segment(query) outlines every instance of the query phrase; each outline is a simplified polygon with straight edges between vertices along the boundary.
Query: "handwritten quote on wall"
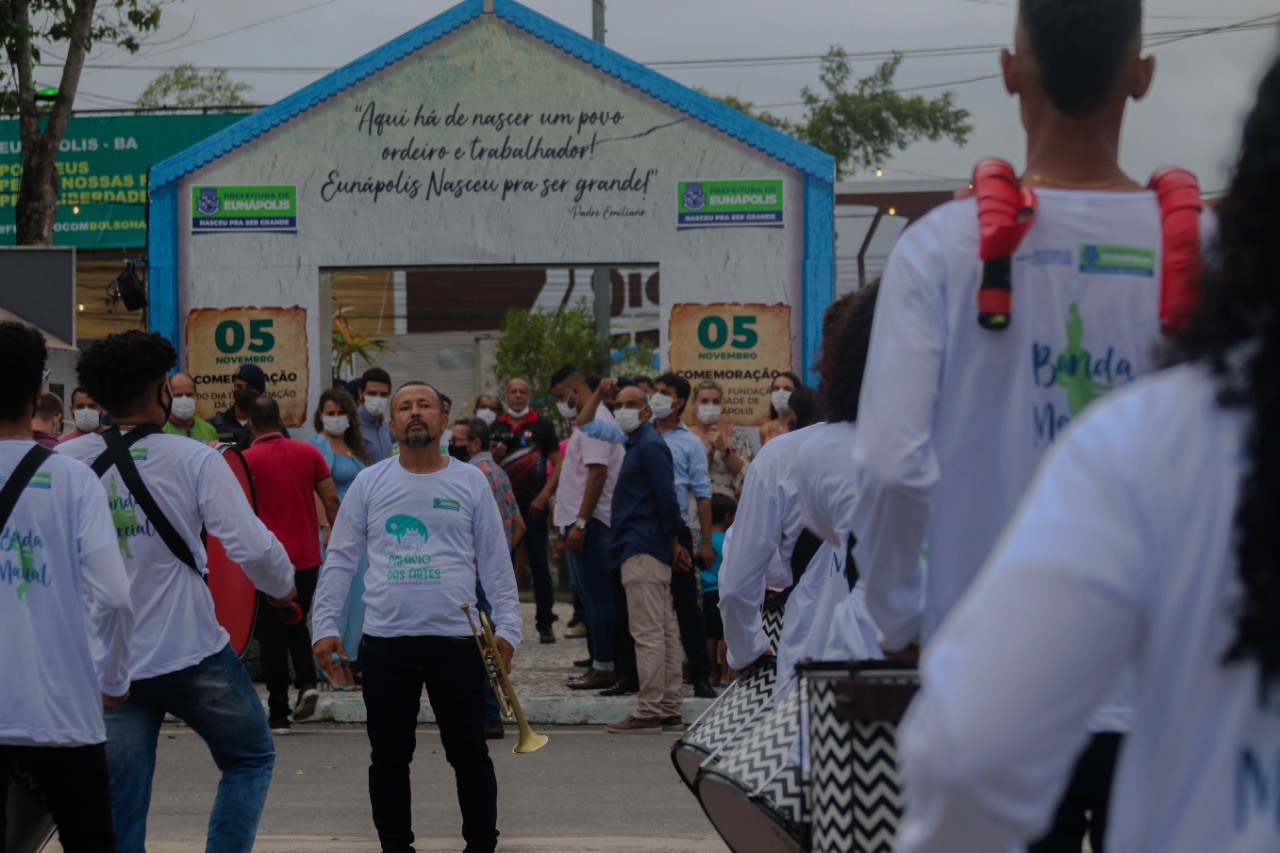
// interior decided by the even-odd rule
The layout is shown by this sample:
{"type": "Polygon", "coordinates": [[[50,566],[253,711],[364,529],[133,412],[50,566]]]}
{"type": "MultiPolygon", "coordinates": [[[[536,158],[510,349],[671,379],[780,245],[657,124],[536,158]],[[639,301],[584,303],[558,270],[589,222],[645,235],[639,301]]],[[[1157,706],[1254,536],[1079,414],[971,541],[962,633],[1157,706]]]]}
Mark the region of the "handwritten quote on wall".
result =
{"type": "Polygon", "coordinates": [[[376,203],[392,197],[423,202],[483,196],[502,202],[520,199],[564,199],[574,217],[609,219],[647,216],[645,204],[656,190],[657,168],[618,164],[614,158],[595,159],[602,146],[646,133],[627,127],[627,114],[614,108],[549,111],[495,111],[474,109],[459,101],[444,111],[424,104],[400,109],[386,109],[373,100],[355,106],[349,123],[354,133],[368,142],[383,166],[374,174],[351,174],[338,167],[330,170],[319,191],[325,203],[348,197],[376,203]]]}

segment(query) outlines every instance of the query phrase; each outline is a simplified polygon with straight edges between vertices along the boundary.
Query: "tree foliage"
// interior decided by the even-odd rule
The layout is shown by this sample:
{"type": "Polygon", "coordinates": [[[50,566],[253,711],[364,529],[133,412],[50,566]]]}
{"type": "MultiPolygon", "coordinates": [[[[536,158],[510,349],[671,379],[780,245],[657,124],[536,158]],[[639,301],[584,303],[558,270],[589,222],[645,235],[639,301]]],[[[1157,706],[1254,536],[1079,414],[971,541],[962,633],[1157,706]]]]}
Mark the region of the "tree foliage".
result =
{"type": "Polygon", "coordinates": [[[904,95],[893,88],[893,81],[903,59],[899,53],[880,64],[873,74],[855,80],[851,63],[845,49],[834,45],[822,59],[820,72],[821,90],[817,91],[807,86],[801,92],[806,118],[799,124],[758,110],[751,103],[732,96],[717,96],[719,100],[832,155],[837,162],[837,177],[851,169],[868,168],[887,162],[893,155],[921,139],[933,141],[948,139],[959,145],[964,145],[973,129],[968,111],[955,106],[955,93],[950,91],[931,99],[918,95],[904,95]]]}
{"type": "Polygon", "coordinates": [[[510,309],[500,323],[501,339],[496,347],[494,373],[499,388],[512,378],[525,378],[531,385],[531,406],[542,416],[550,416],[564,435],[568,427],[559,416],[550,389],[550,378],[562,365],[573,364],[585,373],[601,372],[600,343],[596,335],[593,311],[585,299],[557,311],[510,309]]]}
{"type": "Polygon", "coordinates": [[[0,0],[0,38],[9,67],[0,70],[0,85],[12,93],[7,100],[17,103],[23,170],[16,208],[16,241],[18,245],[51,245],[59,191],[55,161],[72,109],[87,54],[95,45],[112,44],[133,53],[139,49],[141,36],[158,28],[162,0],[0,0]],[[37,96],[50,81],[37,79],[37,66],[44,59],[39,45],[57,45],[65,54],[54,94],[37,96]]]}
{"type": "Polygon", "coordinates": [[[137,101],[138,106],[147,108],[164,107],[243,106],[251,103],[243,96],[252,89],[250,84],[229,79],[225,69],[216,68],[202,75],[191,63],[183,63],[159,75],[149,83],[137,101]]]}

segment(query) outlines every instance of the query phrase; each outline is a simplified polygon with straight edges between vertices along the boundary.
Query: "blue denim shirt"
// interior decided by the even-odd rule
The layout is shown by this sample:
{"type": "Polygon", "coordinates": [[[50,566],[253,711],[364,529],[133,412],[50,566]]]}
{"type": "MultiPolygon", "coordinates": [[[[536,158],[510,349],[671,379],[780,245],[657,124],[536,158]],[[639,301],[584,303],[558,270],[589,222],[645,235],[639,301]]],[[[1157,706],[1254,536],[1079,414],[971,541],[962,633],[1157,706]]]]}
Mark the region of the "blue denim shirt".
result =
{"type": "Polygon", "coordinates": [[[627,452],[621,467],[613,495],[610,549],[610,561],[613,566],[620,566],[627,558],[640,554],[647,554],[670,566],[673,558],[671,541],[684,526],[681,512],[676,502],[673,485],[675,476],[671,450],[650,423],[643,423],[626,439],[627,452]]]}
{"type": "Polygon", "coordinates": [[[357,408],[361,432],[370,452],[372,463],[380,462],[392,456],[394,446],[393,441],[389,428],[389,417],[383,416],[381,424],[375,424],[373,417],[360,404],[357,408]]]}

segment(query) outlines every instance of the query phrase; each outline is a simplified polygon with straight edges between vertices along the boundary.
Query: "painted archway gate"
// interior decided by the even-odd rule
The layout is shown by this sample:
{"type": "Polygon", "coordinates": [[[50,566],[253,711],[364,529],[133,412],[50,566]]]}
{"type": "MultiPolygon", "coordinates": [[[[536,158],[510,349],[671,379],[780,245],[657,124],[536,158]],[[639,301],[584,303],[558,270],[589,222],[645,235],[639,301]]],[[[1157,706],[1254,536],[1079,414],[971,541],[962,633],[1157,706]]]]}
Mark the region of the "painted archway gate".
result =
{"type": "Polygon", "coordinates": [[[756,388],[773,370],[810,368],[822,311],[833,296],[833,159],[678,84],[510,0],[469,0],[297,93],[153,168],[149,243],[151,324],[179,345],[185,363],[203,370],[213,406],[238,362],[260,364],[294,424],[301,423],[327,379],[330,311],[318,282],[325,268],[475,265],[657,264],[662,274],[661,317],[663,363],[695,379],[717,378],[731,390],[756,388]],[[292,323],[288,334],[277,333],[281,317],[292,323]]]}

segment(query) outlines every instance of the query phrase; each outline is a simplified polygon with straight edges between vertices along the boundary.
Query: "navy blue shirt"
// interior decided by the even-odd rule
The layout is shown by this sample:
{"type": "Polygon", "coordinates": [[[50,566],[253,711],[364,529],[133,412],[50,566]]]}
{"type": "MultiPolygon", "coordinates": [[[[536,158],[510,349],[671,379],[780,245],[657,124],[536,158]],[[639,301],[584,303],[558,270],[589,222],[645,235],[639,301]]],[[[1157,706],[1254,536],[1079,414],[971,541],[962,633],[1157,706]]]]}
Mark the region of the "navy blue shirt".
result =
{"type": "Polygon", "coordinates": [[[616,567],[632,556],[647,554],[670,566],[673,559],[671,541],[683,527],[682,515],[675,498],[674,481],[674,466],[671,452],[661,435],[646,421],[631,433],[626,442],[626,454],[619,473],[613,495],[610,541],[611,564],[616,567]]]}

